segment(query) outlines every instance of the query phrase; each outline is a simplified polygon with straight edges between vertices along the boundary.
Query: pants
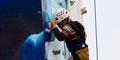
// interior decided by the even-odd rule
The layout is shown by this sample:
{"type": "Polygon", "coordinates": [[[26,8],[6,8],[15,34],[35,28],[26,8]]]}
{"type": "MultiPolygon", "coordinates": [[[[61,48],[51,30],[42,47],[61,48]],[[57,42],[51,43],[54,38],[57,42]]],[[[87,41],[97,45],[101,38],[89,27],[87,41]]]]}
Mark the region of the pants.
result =
{"type": "MultiPolygon", "coordinates": [[[[84,48],[86,49],[81,49],[76,51],[76,53],[80,60],[89,60],[89,52],[88,48],[84,48]]],[[[75,60],[72,55],[68,60],[75,60]]],[[[77,60],[77,59],[76,58],[76,60],[77,60]]]]}

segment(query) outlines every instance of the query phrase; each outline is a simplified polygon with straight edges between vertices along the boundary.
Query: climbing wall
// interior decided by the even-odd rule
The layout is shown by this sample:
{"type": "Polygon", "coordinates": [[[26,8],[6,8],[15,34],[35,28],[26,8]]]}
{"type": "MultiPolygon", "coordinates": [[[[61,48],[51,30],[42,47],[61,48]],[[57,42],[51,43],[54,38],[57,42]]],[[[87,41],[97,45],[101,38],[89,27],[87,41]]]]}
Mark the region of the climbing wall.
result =
{"type": "MultiPolygon", "coordinates": [[[[47,42],[45,42],[46,52],[46,58],[49,60],[63,60],[68,59],[64,57],[64,53],[65,55],[64,51],[64,47],[63,42],[58,41],[53,35],[53,33],[51,33],[53,37],[51,37],[51,41],[47,42]],[[54,56],[53,51],[60,51],[60,54],[55,55],[54,56]],[[55,39],[54,40],[54,38],[55,38],[55,39]]],[[[43,15],[46,22],[47,20],[49,24],[49,21],[54,19],[53,16],[54,16],[54,12],[58,9],[62,7],[62,8],[66,8],[66,4],[65,0],[42,0],[42,7],[43,15]],[[48,18],[49,18],[49,19],[48,20],[48,18]]],[[[69,53],[68,55],[70,55],[69,53]]],[[[68,53],[68,50],[67,51],[68,53]]]]}
{"type": "Polygon", "coordinates": [[[83,14],[87,12],[86,11],[83,5],[82,0],[68,0],[68,10],[70,11],[72,20],[74,21],[78,21],[83,24],[83,14]]]}

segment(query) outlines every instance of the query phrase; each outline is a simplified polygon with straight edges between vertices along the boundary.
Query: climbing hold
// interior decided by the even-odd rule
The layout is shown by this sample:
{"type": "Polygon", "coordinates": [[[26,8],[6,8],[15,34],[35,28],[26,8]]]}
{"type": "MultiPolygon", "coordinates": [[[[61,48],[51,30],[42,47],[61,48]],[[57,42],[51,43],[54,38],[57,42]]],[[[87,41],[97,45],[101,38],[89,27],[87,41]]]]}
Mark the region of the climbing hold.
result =
{"type": "Polygon", "coordinates": [[[82,14],[88,13],[87,12],[87,11],[85,7],[81,9],[82,14]]]}

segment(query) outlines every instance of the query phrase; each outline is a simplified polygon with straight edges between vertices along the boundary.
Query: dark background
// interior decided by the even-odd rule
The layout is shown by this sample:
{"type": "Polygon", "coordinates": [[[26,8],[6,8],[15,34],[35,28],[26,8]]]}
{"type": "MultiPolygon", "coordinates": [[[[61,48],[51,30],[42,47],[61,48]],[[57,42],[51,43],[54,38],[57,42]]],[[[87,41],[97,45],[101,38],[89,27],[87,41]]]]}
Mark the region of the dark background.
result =
{"type": "Polygon", "coordinates": [[[0,0],[0,60],[19,60],[20,58],[20,56],[22,45],[23,44],[25,39],[31,34],[33,34],[41,32],[43,27],[42,24],[42,19],[41,8],[41,4],[40,0],[0,0]]]}

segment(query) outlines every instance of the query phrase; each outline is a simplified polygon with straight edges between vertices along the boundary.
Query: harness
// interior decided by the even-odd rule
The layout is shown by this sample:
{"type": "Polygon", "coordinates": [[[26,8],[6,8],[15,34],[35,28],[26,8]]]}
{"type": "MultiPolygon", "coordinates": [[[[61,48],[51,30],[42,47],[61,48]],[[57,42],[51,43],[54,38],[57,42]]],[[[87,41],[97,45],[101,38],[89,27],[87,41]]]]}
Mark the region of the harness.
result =
{"type": "Polygon", "coordinates": [[[72,53],[73,56],[75,53],[75,51],[86,47],[86,44],[85,41],[81,41],[80,43],[76,43],[76,44],[67,44],[67,46],[70,52],[72,53]],[[78,49],[74,50],[74,48],[78,48],[78,49]],[[78,47],[79,47],[79,48],[78,47]]]}
{"type": "Polygon", "coordinates": [[[86,45],[85,41],[81,41],[80,43],[77,43],[77,44],[67,44],[67,47],[68,47],[69,51],[72,53],[73,57],[74,60],[81,60],[80,57],[78,56],[75,51],[79,50],[80,49],[86,48],[88,46],[86,45]],[[78,49],[75,49],[75,48],[78,48],[78,49]],[[75,50],[74,49],[75,49],[75,50]]]}

